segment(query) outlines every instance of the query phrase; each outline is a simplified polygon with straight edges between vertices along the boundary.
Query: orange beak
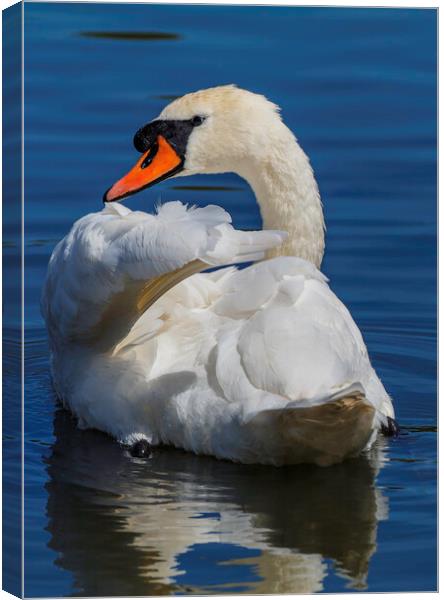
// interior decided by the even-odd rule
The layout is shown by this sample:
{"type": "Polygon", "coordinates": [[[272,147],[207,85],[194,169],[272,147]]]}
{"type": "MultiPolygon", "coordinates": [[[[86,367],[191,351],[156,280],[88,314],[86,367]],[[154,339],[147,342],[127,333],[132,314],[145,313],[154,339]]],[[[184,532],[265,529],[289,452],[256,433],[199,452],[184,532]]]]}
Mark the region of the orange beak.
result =
{"type": "Polygon", "coordinates": [[[133,168],[122,178],[115,183],[112,187],[108,189],[103,198],[104,202],[111,202],[120,200],[168,177],[181,170],[184,161],[162,135],[159,135],[155,144],[145,153],[142,156],[133,168]]]}

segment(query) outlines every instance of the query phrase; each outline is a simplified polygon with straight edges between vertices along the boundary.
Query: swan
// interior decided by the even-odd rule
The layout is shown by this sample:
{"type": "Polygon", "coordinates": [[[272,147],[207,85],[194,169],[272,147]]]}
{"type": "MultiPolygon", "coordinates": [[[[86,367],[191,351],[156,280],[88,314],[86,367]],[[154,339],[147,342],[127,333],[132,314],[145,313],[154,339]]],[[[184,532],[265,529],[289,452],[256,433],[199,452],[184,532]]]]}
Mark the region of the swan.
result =
{"type": "Polygon", "coordinates": [[[292,132],[283,123],[277,106],[262,96],[229,84],[188,94],[167,105],[157,118],[137,130],[133,143],[141,156],[134,167],[105,192],[103,210],[81,217],[55,248],[50,259],[41,304],[49,338],[52,376],[56,394],[77,417],[79,427],[100,429],[131,449],[135,456],[149,455],[153,446],[163,444],[242,463],[282,464],[313,463],[327,467],[372,447],[379,431],[394,435],[397,431],[392,402],[371,364],[361,333],[344,305],[329,288],[327,278],[319,271],[324,251],[324,221],[319,192],[309,161],[292,132]],[[230,215],[219,206],[194,207],[171,201],[157,207],[156,214],[131,210],[117,201],[169,177],[232,171],[250,183],[260,208],[264,228],[260,231],[239,231],[232,227],[230,215]],[[253,261],[252,265],[240,270],[233,265],[253,261]]]}

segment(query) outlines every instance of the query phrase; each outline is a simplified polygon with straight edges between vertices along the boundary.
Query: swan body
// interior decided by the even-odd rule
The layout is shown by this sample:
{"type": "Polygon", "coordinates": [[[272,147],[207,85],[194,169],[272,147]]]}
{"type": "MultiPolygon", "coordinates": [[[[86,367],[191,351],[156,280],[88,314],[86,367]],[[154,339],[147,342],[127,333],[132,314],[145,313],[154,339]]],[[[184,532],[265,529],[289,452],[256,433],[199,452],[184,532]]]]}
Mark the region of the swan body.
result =
{"type": "Polygon", "coordinates": [[[394,415],[391,400],[371,365],[363,339],[348,310],[333,293],[319,269],[324,247],[324,226],[318,190],[308,161],[292,134],[281,121],[275,106],[260,96],[229,86],[191,94],[172,103],[159,118],[138,132],[134,142],[143,155],[136,168],[107,192],[106,201],[118,199],[144,183],[170,165],[174,175],[234,170],[250,182],[258,200],[266,229],[250,233],[234,230],[227,212],[216,206],[195,209],[174,201],[158,207],[157,214],[134,212],[120,204],[108,202],[102,211],[82,217],[52,253],[42,299],[42,309],[50,338],[53,380],[57,393],[77,416],[80,426],[101,429],[126,445],[145,439],[152,445],[169,444],[195,452],[247,463],[279,464],[309,462],[328,466],[371,446],[378,432],[394,415]],[[231,265],[252,261],[256,264],[240,270],[231,265]],[[150,137],[154,128],[157,139],[155,151],[150,137]],[[210,267],[220,267],[209,273],[200,273],[210,267]]]}

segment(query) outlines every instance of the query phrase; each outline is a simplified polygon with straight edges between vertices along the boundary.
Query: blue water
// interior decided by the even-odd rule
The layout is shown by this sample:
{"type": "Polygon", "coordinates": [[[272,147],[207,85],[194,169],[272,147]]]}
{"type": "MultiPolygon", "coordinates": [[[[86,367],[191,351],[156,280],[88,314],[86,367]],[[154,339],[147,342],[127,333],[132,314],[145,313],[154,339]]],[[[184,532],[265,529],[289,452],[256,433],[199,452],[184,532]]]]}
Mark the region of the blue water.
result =
{"type": "MultiPolygon", "coordinates": [[[[25,592],[26,596],[306,592],[436,590],[436,12],[432,10],[120,5],[52,3],[25,4],[25,319],[26,323],[25,474],[25,592]],[[154,117],[171,98],[200,88],[231,82],[264,94],[282,107],[283,115],[311,159],[323,198],[327,226],[326,255],[322,268],[360,326],[374,364],[394,401],[402,435],[396,440],[381,440],[374,454],[329,469],[245,467],[165,449],[146,463],[132,458],[100,432],[79,432],[70,416],[58,406],[51,388],[46,337],[38,305],[45,270],[52,248],[80,215],[100,209],[103,191],[135,161],[131,138],[138,127],[154,117]]],[[[239,228],[260,227],[259,212],[245,182],[230,174],[167,181],[128,200],[130,207],[151,210],[157,199],[224,205],[239,228]]],[[[19,242],[12,230],[4,238],[9,270],[19,257],[19,242]]],[[[13,330],[19,325],[12,317],[4,324],[13,330]]]]}

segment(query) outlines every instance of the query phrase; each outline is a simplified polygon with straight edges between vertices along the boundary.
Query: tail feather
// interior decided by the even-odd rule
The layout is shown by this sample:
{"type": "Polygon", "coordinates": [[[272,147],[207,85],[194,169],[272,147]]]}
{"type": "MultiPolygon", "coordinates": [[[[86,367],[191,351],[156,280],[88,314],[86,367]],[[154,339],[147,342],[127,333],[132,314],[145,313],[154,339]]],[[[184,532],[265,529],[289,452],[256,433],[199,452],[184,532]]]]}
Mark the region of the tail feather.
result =
{"type": "Polygon", "coordinates": [[[293,405],[278,409],[267,410],[257,414],[248,424],[258,428],[264,427],[269,435],[273,431],[273,441],[276,464],[314,463],[321,466],[328,466],[340,462],[346,458],[358,455],[367,446],[373,435],[375,410],[368,402],[363,391],[357,387],[351,387],[326,399],[323,403],[303,407],[293,405]]]}

